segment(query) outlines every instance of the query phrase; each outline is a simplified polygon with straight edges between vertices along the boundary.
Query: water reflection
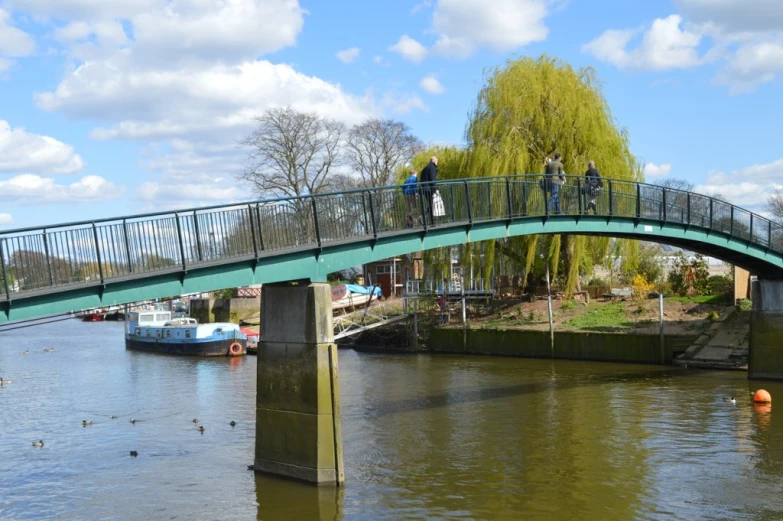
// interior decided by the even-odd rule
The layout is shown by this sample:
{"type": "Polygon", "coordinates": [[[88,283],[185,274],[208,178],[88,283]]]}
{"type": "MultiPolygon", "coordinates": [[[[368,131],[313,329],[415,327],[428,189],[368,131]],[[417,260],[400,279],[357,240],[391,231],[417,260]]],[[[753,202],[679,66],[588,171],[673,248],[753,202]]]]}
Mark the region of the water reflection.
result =
{"type": "MultiPolygon", "coordinates": [[[[88,324],[72,321],[0,336],[0,373],[14,382],[0,389],[0,519],[120,519],[124,520],[173,519],[353,520],[358,519],[591,519],[783,519],[783,429],[771,405],[753,405],[748,397],[755,388],[742,373],[693,372],[670,368],[481,357],[364,355],[340,350],[342,417],[347,488],[316,487],[252,474],[246,467],[252,463],[255,428],[256,358],[200,360],[124,351],[121,324],[88,324]],[[55,352],[44,355],[36,346],[55,345],[55,352]],[[206,429],[202,436],[191,421],[195,416],[206,429]],[[45,439],[44,449],[30,447],[33,439],[45,439]],[[736,406],[723,402],[722,397],[739,396],[736,406]],[[88,429],[80,426],[83,419],[95,420],[88,429]],[[139,450],[139,458],[130,458],[128,450],[139,450]],[[143,420],[131,426],[130,416],[143,420]],[[30,356],[18,355],[26,347],[30,356]]],[[[782,383],[763,383],[775,398],[783,395],[782,383]]]]}

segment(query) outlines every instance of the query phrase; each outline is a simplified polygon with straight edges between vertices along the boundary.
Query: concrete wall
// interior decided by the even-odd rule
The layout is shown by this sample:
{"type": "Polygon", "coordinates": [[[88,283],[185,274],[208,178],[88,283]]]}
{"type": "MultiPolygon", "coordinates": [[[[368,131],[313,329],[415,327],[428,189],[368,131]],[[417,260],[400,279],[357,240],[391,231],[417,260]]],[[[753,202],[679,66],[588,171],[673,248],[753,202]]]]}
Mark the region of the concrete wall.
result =
{"type": "Polygon", "coordinates": [[[190,316],[197,319],[201,323],[228,322],[238,323],[239,321],[259,314],[260,306],[260,297],[255,298],[210,299],[190,299],[190,316]]]}
{"type": "Polygon", "coordinates": [[[749,379],[766,379],[783,380],[783,281],[774,281],[758,280],[753,282],[752,292],[753,298],[753,307],[751,317],[749,364],[749,379]]]}
{"type": "MultiPolygon", "coordinates": [[[[468,329],[466,332],[458,328],[437,328],[432,331],[428,346],[431,351],[436,352],[460,354],[478,354],[540,358],[552,358],[549,332],[517,330],[468,329]]],[[[563,359],[650,364],[661,364],[660,339],[658,335],[601,333],[555,332],[554,358],[563,359]]],[[[674,354],[684,351],[696,339],[696,335],[665,337],[663,363],[671,365],[674,354]]]]}

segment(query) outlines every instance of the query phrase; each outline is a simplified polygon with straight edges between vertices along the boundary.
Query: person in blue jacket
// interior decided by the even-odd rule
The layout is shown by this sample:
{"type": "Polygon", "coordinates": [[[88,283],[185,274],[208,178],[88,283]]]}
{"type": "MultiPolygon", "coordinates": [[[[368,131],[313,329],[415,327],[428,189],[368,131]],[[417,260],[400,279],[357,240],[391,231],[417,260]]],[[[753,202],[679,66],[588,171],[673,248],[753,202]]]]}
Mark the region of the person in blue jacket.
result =
{"type": "Polygon", "coordinates": [[[409,228],[414,226],[417,206],[416,205],[416,195],[418,191],[418,179],[416,169],[410,169],[410,176],[404,181],[402,190],[405,197],[407,208],[406,224],[409,228]]]}

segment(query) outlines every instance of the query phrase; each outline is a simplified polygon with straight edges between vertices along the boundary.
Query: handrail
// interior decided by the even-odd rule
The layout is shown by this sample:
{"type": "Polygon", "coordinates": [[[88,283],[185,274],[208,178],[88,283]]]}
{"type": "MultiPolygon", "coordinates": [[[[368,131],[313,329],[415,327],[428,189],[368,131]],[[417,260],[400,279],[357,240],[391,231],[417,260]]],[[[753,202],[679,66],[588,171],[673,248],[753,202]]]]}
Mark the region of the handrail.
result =
{"type": "MultiPolygon", "coordinates": [[[[1,292],[7,300],[21,294],[96,282],[105,283],[119,277],[136,277],[162,270],[188,270],[203,264],[238,258],[257,258],[278,251],[315,247],[320,249],[336,243],[413,230],[429,231],[434,225],[467,225],[494,220],[510,221],[527,217],[554,218],[558,205],[550,206],[551,184],[540,182],[548,177],[537,174],[446,180],[419,187],[415,194],[404,194],[399,185],[244,202],[0,231],[1,292]],[[432,216],[432,193],[439,192],[446,215],[432,216]]],[[[756,244],[768,250],[783,253],[783,226],[766,218],[710,196],[630,180],[603,178],[603,189],[594,191],[584,175],[565,175],[566,183],[559,187],[562,214],[583,216],[588,212],[607,218],[619,217],[699,227],[756,244]]]]}

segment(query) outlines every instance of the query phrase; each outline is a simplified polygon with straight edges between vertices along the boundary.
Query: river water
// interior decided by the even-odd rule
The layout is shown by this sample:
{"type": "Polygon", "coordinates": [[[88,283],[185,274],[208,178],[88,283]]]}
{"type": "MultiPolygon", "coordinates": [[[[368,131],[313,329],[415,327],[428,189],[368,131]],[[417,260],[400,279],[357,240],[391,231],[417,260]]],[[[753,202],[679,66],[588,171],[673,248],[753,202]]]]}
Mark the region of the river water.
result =
{"type": "MultiPolygon", "coordinates": [[[[339,356],[346,480],[345,489],[321,488],[255,475],[246,468],[253,460],[256,359],[189,359],[125,351],[122,323],[86,323],[72,320],[0,334],[0,376],[13,381],[0,389],[0,520],[258,520],[449,519],[608,520],[783,519],[783,420],[770,409],[751,405],[748,392],[760,384],[748,383],[745,373],[701,372],[659,367],[482,357],[368,355],[342,349],[339,356]],[[737,406],[722,402],[722,396],[738,396],[737,406]],[[206,429],[202,435],[192,421],[196,417],[206,429]],[[38,439],[45,440],[43,449],[31,446],[38,439]],[[82,419],[95,422],[83,428],[82,419]]],[[[783,401],[783,384],[763,383],[763,387],[783,401]]]]}

